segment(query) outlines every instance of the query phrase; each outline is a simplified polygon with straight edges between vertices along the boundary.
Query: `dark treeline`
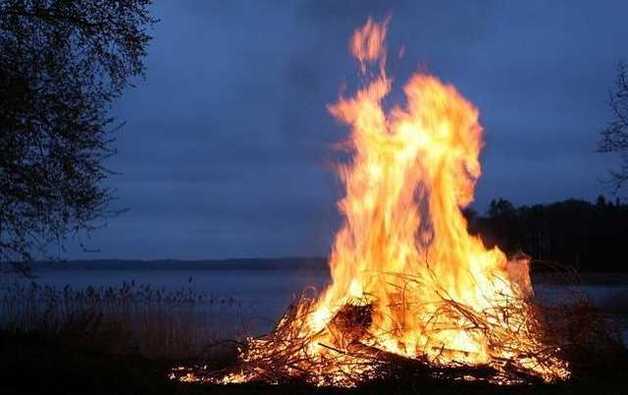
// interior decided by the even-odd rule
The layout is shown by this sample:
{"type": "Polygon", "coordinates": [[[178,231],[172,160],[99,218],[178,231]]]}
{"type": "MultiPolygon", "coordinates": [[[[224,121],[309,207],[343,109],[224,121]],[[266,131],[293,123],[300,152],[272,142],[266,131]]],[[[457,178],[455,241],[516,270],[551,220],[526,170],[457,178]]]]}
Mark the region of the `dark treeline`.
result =
{"type": "MultiPolygon", "coordinates": [[[[465,210],[470,229],[473,233],[480,234],[485,243],[489,246],[497,245],[508,254],[522,252],[539,261],[549,261],[572,266],[581,271],[608,271],[621,272],[628,271],[628,261],[626,254],[628,243],[628,205],[619,201],[611,202],[600,196],[595,203],[572,199],[549,204],[516,207],[509,201],[502,199],[492,200],[485,216],[480,216],[472,209],[465,210]]],[[[537,265],[536,269],[541,269],[544,265],[537,265]]]]}

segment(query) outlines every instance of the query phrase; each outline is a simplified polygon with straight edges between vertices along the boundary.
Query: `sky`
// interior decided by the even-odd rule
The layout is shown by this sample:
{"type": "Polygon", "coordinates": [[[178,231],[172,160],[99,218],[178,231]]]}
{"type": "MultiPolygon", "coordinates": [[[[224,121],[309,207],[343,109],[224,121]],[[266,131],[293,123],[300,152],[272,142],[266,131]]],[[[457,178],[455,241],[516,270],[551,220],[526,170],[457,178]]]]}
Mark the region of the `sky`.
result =
{"type": "Polygon", "coordinates": [[[63,257],[71,259],[197,259],[326,255],[340,221],[335,202],[343,193],[333,170],[334,144],[346,138],[348,130],[329,115],[325,106],[356,87],[356,64],[348,52],[348,37],[371,16],[380,20],[390,14],[389,53],[396,54],[404,47],[404,56],[389,59],[389,70],[398,90],[414,71],[427,71],[456,86],[462,94],[479,108],[486,144],[481,157],[483,169],[473,206],[482,213],[492,198],[506,198],[518,205],[550,202],[570,198],[590,200],[610,189],[602,182],[618,158],[594,152],[601,128],[609,121],[608,94],[613,85],[617,62],[628,57],[628,2],[622,1],[362,1],[313,0],[309,1],[157,1],[153,11],[160,21],[153,29],[154,38],[148,50],[146,79],[138,81],[115,105],[112,113],[126,125],[116,136],[117,155],[109,160],[108,167],[118,173],[108,181],[117,198],[112,209],[129,209],[89,235],[69,239],[63,257]]]}

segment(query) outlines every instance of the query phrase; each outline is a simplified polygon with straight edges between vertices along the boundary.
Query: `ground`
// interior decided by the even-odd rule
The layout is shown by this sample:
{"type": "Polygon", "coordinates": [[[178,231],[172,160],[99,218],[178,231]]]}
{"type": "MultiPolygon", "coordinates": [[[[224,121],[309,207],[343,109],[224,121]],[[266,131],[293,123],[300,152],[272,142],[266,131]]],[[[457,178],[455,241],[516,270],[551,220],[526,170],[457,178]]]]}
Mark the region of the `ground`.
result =
{"type": "Polygon", "coordinates": [[[266,386],[257,384],[224,386],[192,385],[172,382],[166,378],[168,369],[173,366],[174,361],[160,360],[151,360],[138,356],[113,354],[96,350],[83,343],[69,342],[61,338],[45,335],[2,332],[0,336],[0,394],[184,394],[308,394],[312,393],[321,394],[343,393],[348,394],[417,394],[421,393],[448,394],[474,393],[547,394],[617,394],[626,393],[625,374],[628,370],[628,360],[591,377],[560,385],[509,387],[500,387],[483,385],[410,383],[394,382],[372,384],[356,390],[317,389],[301,385],[266,386]]]}

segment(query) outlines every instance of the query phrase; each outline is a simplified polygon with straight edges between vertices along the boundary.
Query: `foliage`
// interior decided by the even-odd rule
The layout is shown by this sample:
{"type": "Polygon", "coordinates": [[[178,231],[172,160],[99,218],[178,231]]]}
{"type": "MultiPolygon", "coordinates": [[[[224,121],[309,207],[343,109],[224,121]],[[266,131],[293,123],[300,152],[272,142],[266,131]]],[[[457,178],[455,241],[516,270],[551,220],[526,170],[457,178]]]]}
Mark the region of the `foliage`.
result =
{"type": "Polygon", "coordinates": [[[488,245],[497,245],[511,255],[521,251],[539,261],[550,261],[572,266],[582,271],[611,272],[623,272],[627,270],[621,258],[624,253],[626,240],[628,236],[628,205],[622,203],[618,200],[613,203],[600,196],[595,204],[579,200],[568,200],[551,204],[515,207],[508,201],[501,199],[492,201],[486,216],[477,216],[468,217],[471,231],[479,234],[488,245]]]}
{"type": "Polygon", "coordinates": [[[0,263],[12,262],[18,269],[27,270],[34,248],[44,248],[49,242],[61,242],[67,234],[97,226],[95,221],[108,214],[107,205],[111,198],[111,191],[102,184],[110,173],[102,162],[114,152],[112,132],[119,126],[109,114],[111,104],[129,84],[132,77],[143,75],[146,50],[150,37],[146,29],[156,21],[149,13],[150,0],[5,0],[0,2],[0,263]]]}
{"type": "Polygon", "coordinates": [[[610,96],[610,105],[613,116],[607,127],[602,130],[599,146],[599,151],[604,152],[616,152],[621,155],[622,161],[619,169],[611,171],[612,181],[617,189],[621,188],[624,183],[628,180],[628,65],[622,62],[618,66],[618,72],[615,89],[610,96]]]}

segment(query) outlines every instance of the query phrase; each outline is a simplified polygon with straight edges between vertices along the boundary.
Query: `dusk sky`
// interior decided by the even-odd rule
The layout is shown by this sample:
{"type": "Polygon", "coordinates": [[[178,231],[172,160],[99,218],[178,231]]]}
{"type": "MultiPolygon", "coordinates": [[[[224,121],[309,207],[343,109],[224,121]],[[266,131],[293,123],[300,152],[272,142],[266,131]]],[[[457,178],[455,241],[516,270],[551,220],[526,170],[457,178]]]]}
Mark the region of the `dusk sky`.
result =
{"type": "Polygon", "coordinates": [[[389,35],[389,72],[394,78],[397,91],[415,70],[427,71],[454,85],[479,108],[486,144],[482,157],[483,174],[479,182],[474,207],[482,213],[492,198],[503,197],[517,204],[543,203],[570,198],[592,200],[609,189],[601,182],[617,159],[595,152],[599,131],[610,118],[607,95],[614,83],[617,61],[628,58],[628,1],[538,1],[512,2],[494,1],[159,1],[153,10],[159,19],[148,54],[146,80],[140,81],[115,104],[114,114],[126,124],[117,137],[118,154],[107,163],[110,169],[122,174],[111,176],[110,185],[117,190],[113,207],[130,209],[84,240],[85,246],[100,252],[84,252],[70,239],[66,258],[198,259],[240,257],[326,256],[339,220],[335,204],[342,191],[331,166],[335,157],[333,144],[346,138],[348,130],[329,115],[325,106],[356,87],[356,65],[346,49],[350,35],[371,16],[378,19],[391,15],[389,35]],[[397,56],[403,45],[404,56],[397,56]]]}

